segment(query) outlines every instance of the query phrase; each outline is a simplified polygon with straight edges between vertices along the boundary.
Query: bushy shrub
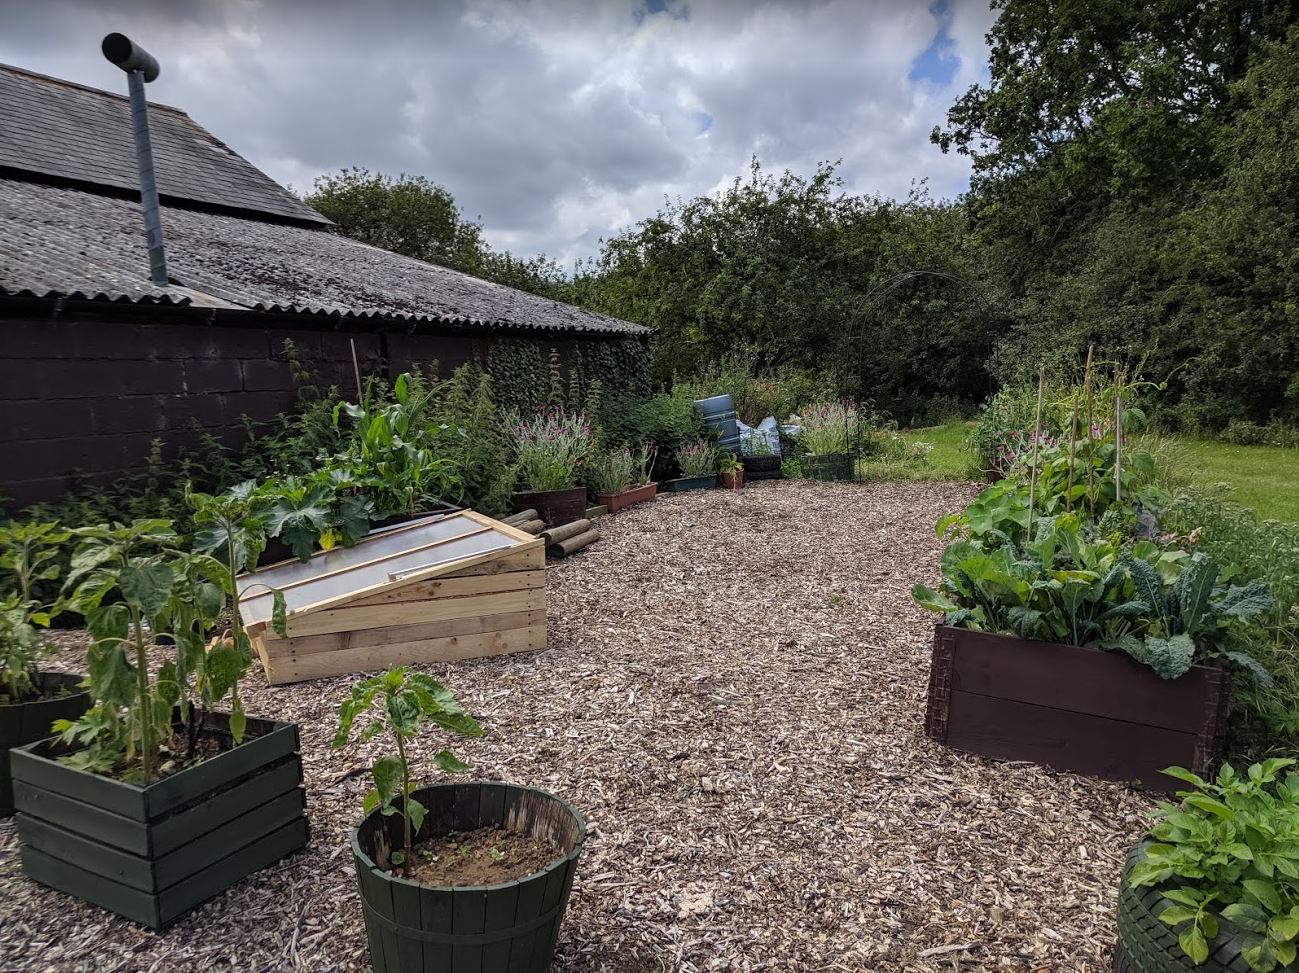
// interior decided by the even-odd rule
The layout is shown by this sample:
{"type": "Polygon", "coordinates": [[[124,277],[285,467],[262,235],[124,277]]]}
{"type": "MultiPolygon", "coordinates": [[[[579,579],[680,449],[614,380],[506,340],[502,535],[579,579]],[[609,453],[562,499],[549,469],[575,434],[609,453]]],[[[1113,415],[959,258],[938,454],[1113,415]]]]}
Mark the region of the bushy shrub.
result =
{"type": "Polygon", "coordinates": [[[1224,441],[1237,445],[1266,445],[1286,447],[1299,447],[1299,428],[1276,422],[1270,422],[1265,425],[1241,419],[1233,419],[1226,427],[1221,436],[1224,441]]]}
{"type": "Polygon", "coordinates": [[[829,374],[811,372],[800,369],[788,369],[756,375],[742,356],[731,356],[688,378],[679,378],[673,385],[674,394],[691,401],[722,395],[730,395],[738,418],[749,425],[756,425],[769,415],[783,421],[792,413],[814,400],[832,397],[837,389],[829,374]]]}
{"type": "Polygon", "coordinates": [[[602,397],[599,407],[599,419],[605,445],[609,447],[625,446],[634,448],[639,444],[647,442],[655,444],[660,448],[660,456],[669,455],[683,443],[699,438],[703,429],[702,417],[694,409],[690,399],[678,395],[660,394],[647,399],[623,395],[602,397]]]}

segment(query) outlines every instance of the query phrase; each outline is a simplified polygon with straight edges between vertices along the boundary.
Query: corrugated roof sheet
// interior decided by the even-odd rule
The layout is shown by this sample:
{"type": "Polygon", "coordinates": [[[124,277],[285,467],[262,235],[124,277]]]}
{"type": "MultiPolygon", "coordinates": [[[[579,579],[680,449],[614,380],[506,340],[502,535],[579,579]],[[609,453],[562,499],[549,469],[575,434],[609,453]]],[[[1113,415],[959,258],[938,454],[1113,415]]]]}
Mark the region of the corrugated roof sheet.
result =
{"type": "Polygon", "coordinates": [[[164,206],[162,216],[169,272],[176,285],[160,289],[149,282],[147,252],[139,205],[134,201],[79,190],[0,178],[0,293],[123,301],[219,306],[361,317],[379,316],[483,326],[629,334],[648,333],[643,327],[375,248],[321,229],[164,206]]]}
{"type": "MultiPolygon", "coordinates": [[[[0,165],[37,174],[138,192],[138,178],[127,97],[0,64],[0,165]]],[[[210,204],[316,224],[329,224],[328,220],[238,155],[177,108],[150,103],[150,127],[159,192],[165,199],[210,204]]]]}

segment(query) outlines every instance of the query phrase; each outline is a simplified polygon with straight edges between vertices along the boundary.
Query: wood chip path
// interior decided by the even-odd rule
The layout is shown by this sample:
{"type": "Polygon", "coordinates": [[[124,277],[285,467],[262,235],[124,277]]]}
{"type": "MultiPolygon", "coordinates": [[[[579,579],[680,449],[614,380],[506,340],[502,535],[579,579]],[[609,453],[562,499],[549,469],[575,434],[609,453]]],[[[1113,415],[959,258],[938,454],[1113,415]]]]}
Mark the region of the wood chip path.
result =
{"type": "MultiPolygon", "coordinates": [[[[554,964],[555,971],[627,973],[726,971],[1100,971],[1108,968],[1115,886],[1124,851],[1148,823],[1151,801],[1120,786],[958,755],[924,739],[921,728],[932,618],[910,604],[909,586],[934,579],[939,548],[931,523],[971,494],[964,484],[836,484],[763,483],[742,491],[671,495],[600,521],[601,542],[549,569],[550,649],[536,653],[431,668],[487,726],[486,737],[454,745],[479,776],[539,786],[565,796],[587,816],[590,834],[554,964]]],[[[364,754],[327,749],[346,678],[270,688],[256,674],[246,688],[248,712],[300,722],[312,832],[309,850],[240,883],[163,933],[154,934],[22,878],[13,824],[0,822],[0,966],[5,971],[348,971],[368,969],[361,915],[346,838],[367,785],[353,770],[364,754]]],[[[75,634],[58,663],[76,669],[81,648],[75,634]]],[[[431,733],[421,750],[428,755],[448,742],[431,733]]]]}

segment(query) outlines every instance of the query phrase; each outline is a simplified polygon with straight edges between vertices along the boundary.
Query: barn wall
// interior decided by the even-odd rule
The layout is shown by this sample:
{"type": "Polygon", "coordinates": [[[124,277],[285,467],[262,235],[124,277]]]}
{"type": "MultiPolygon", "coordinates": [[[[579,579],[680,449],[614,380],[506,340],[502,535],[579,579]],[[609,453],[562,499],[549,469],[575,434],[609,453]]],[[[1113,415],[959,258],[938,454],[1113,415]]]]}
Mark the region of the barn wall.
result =
{"type": "MultiPolygon", "coordinates": [[[[299,360],[314,371],[321,385],[336,385],[348,393],[355,387],[349,338],[354,341],[363,374],[396,375],[416,364],[438,363],[441,373],[489,352],[491,339],[462,333],[408,334],[326,328],[282,328],[283,315],[232,314],[224,319],[205,312],[174,309],[61,304],[0,298],[0,456],[0,507],[12,513],[31,503],[60,498],[75,482],[110,483],[126,472],[139,469],[157,439],[170,451],[194,444],[205,431],[233,445],[246,439],[242,416],[263,422],[292,407],[296,394],[284,348],[286,338],[295,343],[299,360]]],[[[566,359],[574,340],[545,341],[566,359]]]]}

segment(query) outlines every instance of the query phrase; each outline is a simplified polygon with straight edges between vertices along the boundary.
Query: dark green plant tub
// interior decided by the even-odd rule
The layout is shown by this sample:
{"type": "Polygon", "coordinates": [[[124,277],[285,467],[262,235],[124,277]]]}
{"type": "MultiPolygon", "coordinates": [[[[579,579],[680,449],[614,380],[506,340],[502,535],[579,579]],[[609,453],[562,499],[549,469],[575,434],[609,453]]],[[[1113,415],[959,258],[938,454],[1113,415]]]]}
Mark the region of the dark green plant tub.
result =
{"type": "Polygon", "coordinates": [[[394,876],[376,863],[387,863],[388,850],[401,846],[402,816],[371,813],[352,831],[351,841],[360,890],[371,960],[375,973],[429,973],[454,970],[466,973],[540,973],[548,969],[586,834],[583,818],[565,801],[542,791],[498,783],[479,782],[436,785],[417,790],[414,795],[429,811],[416,840],[497,825],[556,845],[556,858],[542,870],[514,881],[482,886],[431,886],[394,876]]]}
{"type": "Polygon", "coordinates": [[[0,705],[0,817],[8,817],[14,813],[13,786],[10,765],[10,749],[51,737],[51,724],[58,719],[76,720],[91,706],[89,693],[78,688],[83,676],[48,672],[39,672],[35,682],[44,697],[23,703],[0,705]]]}
{"type": "Polygon", "coordinates": [[[801,471],[806,478],[823,481],[849,481],[853,479],[853,467],[852,456],[845,454],[804,455],[799,458],[801,471]]]}
{"type": "MultiPolygon", "coordinates": [[[[1172,927],[1159,920],[1159,914],[1174,903],[1165,899],[1159,887],[1133,887],[1128,884],[1128,877],[1133,866],[1144,858],[1148,841],[1142,841],[1130,853],[1121,877],[1117,913],[1118,939],[1115,947],[1113,973],[1250,973],[1250,968],[1241,954],[1243,943],[1235,929],[1226,921],[1221,922],[1219,934],[1209,945],[1210,955],[1205,964],[1197,965],[1179,948],[1178,933],[1183,926],[1172,927]]],[[[1294,973],[1299,970],[1299,962],[1276,968],[1278,973],[1294,973]]]]}
{"type": "MultiPolygon", "coordinates": [[[[243,744],[144,787],[68,767],[54,759],[69,750],[51,739],[13,751],[13,769],[22,865],[28,878],[91,903],[157,930],[245,877],[306,846],[308,836],[297,725],[249,718],[243,744]]],[[[228,737],[228,716],[216,713],[206,717],[209,733],[228,737]]]]}
{"type": "Polygon", "coordinates": [[[670,492],[687,492],[714,489],[717,485],[717,474],[709,474],[704,476],[684,477],[668,481],[666,485],[670,492]]]}

